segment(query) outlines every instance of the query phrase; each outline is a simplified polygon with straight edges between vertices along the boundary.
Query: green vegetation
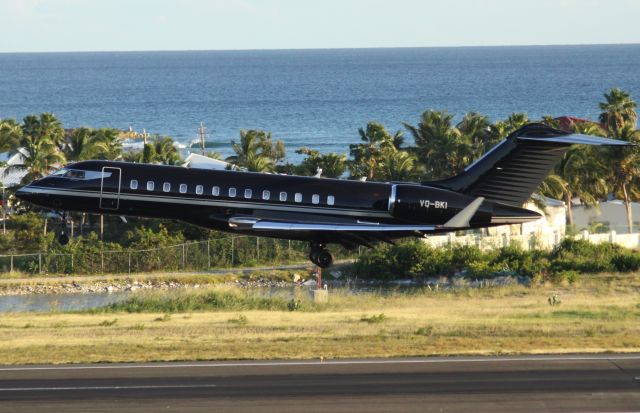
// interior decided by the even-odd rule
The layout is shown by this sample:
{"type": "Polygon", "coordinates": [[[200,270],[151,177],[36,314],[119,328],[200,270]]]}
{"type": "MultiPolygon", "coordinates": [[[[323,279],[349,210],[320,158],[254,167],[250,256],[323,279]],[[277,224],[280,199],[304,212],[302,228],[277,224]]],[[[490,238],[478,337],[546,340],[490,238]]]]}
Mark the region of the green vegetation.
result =
{"type": "Polygon", "coordinates": [[[91,310],[97,313],[102,312],[120,312],[139,313],[143,312],[166,313],[181,313],[199,311],[217,311],[221,310],[230,311],[264,310],[277,311],[284,311],[288,309],[288,302],[285,298],[277,297],[262,297],[248,291],[235,289],[217,290],[172,292],[171,294],[154,292],[145,294],[139,294],[125,301],[113,304],[103,309],[91,310]]]}
{"type": "Polygon", "coordinates": [[[462,275],[468,278],[488,278],[502,275],[523,276],[532,278],[534,282],[547,281],[560,282],[564,281],[575,282],[580,274],[591,274],[605,272],[634,272],[640,270],[640,252],[626,249],[614,244],[592,244],[586,241],[567,238],[558,247],[551,251],[537,250],[524,250],[516,246],[511,246],[484,252],[479,247],[454,245],[449,248],[434,248],[418,240],[405,241],[391,246],[383,246],[364,252],[355,263],[352,272],[361,278],[388,280],[407,278],[418,280],[433,277],[462,275]]]}
{"type": "Polygon", "coordinates": [[[111,308],[104,311],[47,314],[17,313],[4,314],[0,328],[0,364],[112,362],[164,360],[347,358],[352,357],[387,357],[474,354],[576,353],[585,352],[640,352],[640,306],[637,299],[640,288],[640,275],[600,275],[585,275],[569,287],[548,284],[532,287],[517,285],[484,288],[418,289],[409,292],[351,293],[339,290],[330,290],[329,303],[315,304],[308,295],[297,296],[299,311],[290,311],[283,298],[250,300],[240,291],[223,287],[188,293],[169,305],[173,292],[154,293],[147,304],[125,304],[136,312],[111,308]],[[183,311],[166,311],[180,307],[183,311]]]}

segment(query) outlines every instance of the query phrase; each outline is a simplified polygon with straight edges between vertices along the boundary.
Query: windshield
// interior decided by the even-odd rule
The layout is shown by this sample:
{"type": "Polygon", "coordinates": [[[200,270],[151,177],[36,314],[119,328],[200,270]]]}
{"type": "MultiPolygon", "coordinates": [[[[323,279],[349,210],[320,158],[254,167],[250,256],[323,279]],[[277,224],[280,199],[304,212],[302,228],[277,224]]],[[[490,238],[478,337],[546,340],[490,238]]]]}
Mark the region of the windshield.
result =
{"type": "Polygon", "coordinates": [[[91,171],[87,171],[74,169],[62,168],[51,175],[60,178],[65,178],[79,180],[89,180],[94,179],[107,178],[111,176],[110,172],[91,171]]]}

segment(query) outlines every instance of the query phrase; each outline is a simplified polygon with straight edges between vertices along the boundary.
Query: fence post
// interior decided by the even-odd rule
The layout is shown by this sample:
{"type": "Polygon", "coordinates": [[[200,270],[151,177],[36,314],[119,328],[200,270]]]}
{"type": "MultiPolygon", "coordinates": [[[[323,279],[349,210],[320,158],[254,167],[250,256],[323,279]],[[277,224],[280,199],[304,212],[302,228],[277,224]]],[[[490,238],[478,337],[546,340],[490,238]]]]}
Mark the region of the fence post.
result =
{"type": "Polygon", "coordinates": [[[39,274],[43,273],[42,272],[42,257],[41,253],[38,254],[39,266],[39,274]]]}
{"type": "Polygon", "coordinates": [[[184,270],[186,267],[186,262],[185,245],[187,245],[183,243],[182,246],[182,264],[184,270]]]}
{"type": "Polygon", "coordinates": [[[104,254],[102,250],[101,253],[101,273],[104,274],[104,254]]]}
{"type": "Polygon", "coordinates": [[[13,272],[14,264],[14,257],[12,254],[10,257],[10,272],[13,272]]]}
{"type": "Polygon", "coordinates": [[[260,248],[259,237],[256,237],[257,254],[257,262],[261,261],[260,260],[260,248]]]}
{"type": "Polygon", "coordinates": [[[208,264],[207,269],[210,269],[211,267],[211,263],[210,246],[210,240],[207,240],[207,248],[208,264]]]}
{"type": "Polygon", "coordinates": [[[74,271],[74,254],[71,254],[71,273],[75,272],[74,271]]]}
{"type": "Polygon", "coordinates": [[[235,265],[234,264],[234,238],[235,237],[231,236],[231,266],[235,265]]]}
{"type": "Polygon", "coordinates": [[[129,251],[128,254],[128,273],[131,273],[131,251],[129,251]]]}

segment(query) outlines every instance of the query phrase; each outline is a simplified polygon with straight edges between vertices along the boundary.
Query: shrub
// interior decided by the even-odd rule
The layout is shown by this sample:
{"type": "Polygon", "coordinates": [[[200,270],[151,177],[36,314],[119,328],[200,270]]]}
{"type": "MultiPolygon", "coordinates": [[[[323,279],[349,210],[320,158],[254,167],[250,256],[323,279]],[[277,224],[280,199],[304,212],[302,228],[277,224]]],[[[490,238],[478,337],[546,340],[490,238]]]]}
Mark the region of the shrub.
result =
{"type": "Polygon", "coordinates": [[[638,271],[640,268],[640,253],[632,251],[621,251],[616,254],[612,258],[611,262],[616,271],[621,272],[627,272],[638,271]]]}
{"type": "Polygon", "coordinates": [[[247,324],[248,324],[248,318],[243,314],[241,314],[237,316],[237,317],[229,319],[226,321],[230,324],[234,324],[243,326],[247,324]]]}
{"type": "Polygon", "coordinates": [[[552,272],[550,277],[551,281],[558,284],[563,282],[567,282],[571,284],[575,283],[579,278],[579,272],[572,270],[567,270],[563,271],[552,272]]]}
{"type": "Polygon", "coordinates": [[[618,245],[606,243],[600,244],[593,244],[584,240],[565,239],[559,246],[554,249],[550,255],[552,262],[552,269],[554,272],[571,270],[583,273],[593,273],[611,271],[614,269],[611,259],[622,249],[618,245]]]}
{"type": "Polygon", "coordinates": [[[361,317],[360,321],[365,322],[371,324],[376,324],[384,322],[387,318],[387,317],[384,313],[380,313],[380,314],[368,316],[364,315],[361,317]]]}

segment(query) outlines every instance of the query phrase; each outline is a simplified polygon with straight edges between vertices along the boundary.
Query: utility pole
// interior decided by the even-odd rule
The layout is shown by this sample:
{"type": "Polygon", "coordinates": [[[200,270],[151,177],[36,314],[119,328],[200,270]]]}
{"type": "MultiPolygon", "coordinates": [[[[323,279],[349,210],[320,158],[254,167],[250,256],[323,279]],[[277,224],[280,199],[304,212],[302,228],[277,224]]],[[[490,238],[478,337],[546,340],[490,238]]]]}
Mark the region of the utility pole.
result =
{"type": "Polygon", "coordinates": [[[200,122],[199,133],[200,138],[201,142],[202,154],[204,156],[206,156],[205,139],[205,127],[203,122],[200,122]]]}
{"type": "Polygon", "coordinates": [[[3,235],[6,236],[6,208],[5,189],[4,184],[2,184],[2,205],[3,225],[3,235]]]}

